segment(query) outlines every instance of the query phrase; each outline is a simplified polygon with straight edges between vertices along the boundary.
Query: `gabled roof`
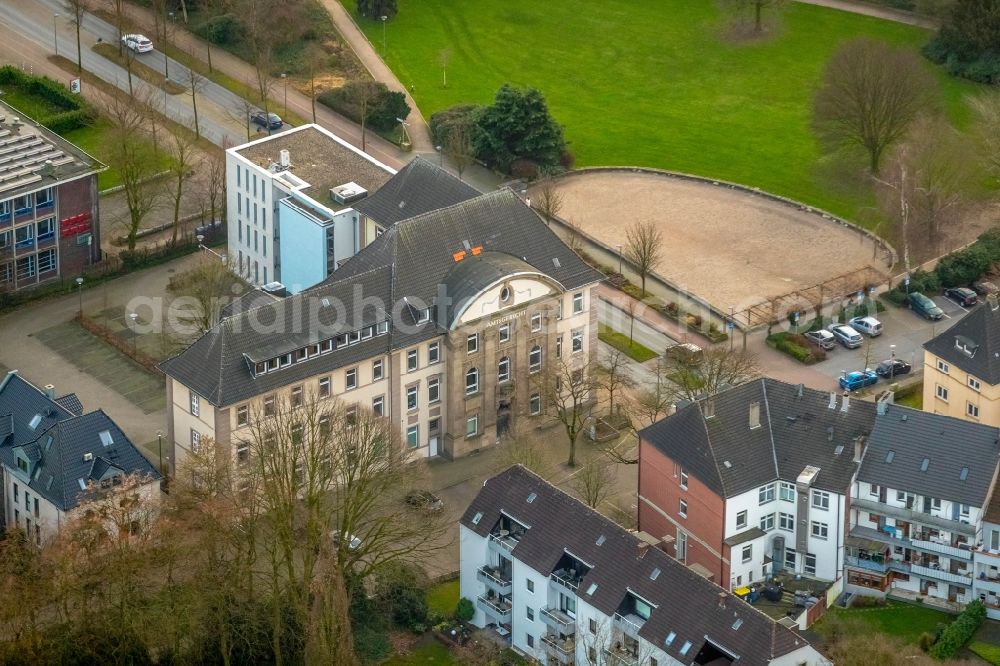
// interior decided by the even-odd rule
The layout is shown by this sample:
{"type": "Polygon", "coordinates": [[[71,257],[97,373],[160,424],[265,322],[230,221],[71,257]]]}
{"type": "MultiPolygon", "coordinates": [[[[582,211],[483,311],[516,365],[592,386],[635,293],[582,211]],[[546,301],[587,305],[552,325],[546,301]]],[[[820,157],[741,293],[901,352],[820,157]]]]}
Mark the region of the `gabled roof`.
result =
{"type": "Polygon", "coordinates": [[[955,324],[923,345],[925,350],[990,385],[1000,384],[1000,307],[996,308],[989,302],[976,307],[955,324]]]}
{"type": "MultiPolygon", "coordinates": [[[[603,276],[583,262],[539,217],[509,190],[495,192],[395,224],[322,283],[285,299],[228,317],[184,351],[160,365],[160,369],[216,406],[230,405],[290,383],[444,334],[447,329],[445,313],[439,312],[435,320],[416,325],[417,307],[397,309],[403,321],[394,323],[387,334],[255,378],[246,359],[259,360],[314,343],[335,334],[387,319],[398,303],[433,305],[454,266],[484,253],[506,255],[548,277],[569,290],[599,281],[603,276]],[[315,307],[325,298],[344,307],[315,307]],[[358,293],[365,301],[363,311],[354,312],[358,293]],[[383,303],[382,311],[372,307],[368,298],[383,303]],[[457,252],[464,252],[463,258],[456,263],[457,252]]],[[[482,264],[484,271],[496,268],[482,264]]]]}
{"type": "Polygon", "coordinates": [[[977,507],[986,507],[1000,455],[999,432],[997,428],[895,405],[887,405],[884,415],[877,416],[858,476],[860,481],[977,507]]]}
{"type": "Polygon", "coordinates": [[[837,397],[834,409],[829,408],[832,394],[763,377],[684,406],[676,413],[642,430],[639,435],[662,453],[684,467],[721,497],[732,497],[779,479],[794,482],[807,466],[819,467],[819,472],[812,481],[812,487],[846,494],[858,466],[854,461],[855,440],[870,433],[875,415],[875,404],[859,400],[849,400],[847,412],[843,411],[844,398],[837,397]],[[757,403],[760,427],[750,427],[751,405],[757,403]]]}
{"type": "Polygon", "coordinates": [[[707,639],[735,653],[742,665],[765,665],[775,658],[808,646],[804,639],[655,547],[642,548],[643,541],[617,524],[522,467],[515,466],[487,480],[460,520],[463,526],[483,537],[489,534],[501,517],[501,512],[530,527],[511,552],[515,558],[545,575],[551,572],[566,551],[592,567],[579,584],[578,597],[608,616],[613,616],[630,591],[656,606],[638,634],[682,663],[689,663],[707,639]],[[693,644],[686,656],[679,653],[686,640],[693,644]],[[669,646],[664,641],[671,632],[676,636],[669,646]]]}
{"type": "Polygon", "coordinates": [[[353,205],[355,209],[385,228],[397,222],[456,204],[479,196],[480,192],[449,173],[445,170],[418,156],[386,182],[378,191],[353,205]]]}
{"type": "Polygon", "coordinates": [[[45,393],[14,373],[9,373],[0,385],[0,414],[10,415],[14,434],[0,441],[0,464],[6,465],[19,479],[24,473],[18,470],[16,459],[20,453],[31,461],[30,479],[20,481],[35,494],[45,498],[64,512],[76,507],[81,492],[91,482],[100,482],[113,467],[125,474],[135,474],[155,480],[161,478],[159,472],[136,448],[110,417],[101,410],[81,415],[75,415],[47,397],[45,393]],[[34,429],[30,425],[37,414],[45,415],[34,429]]]}

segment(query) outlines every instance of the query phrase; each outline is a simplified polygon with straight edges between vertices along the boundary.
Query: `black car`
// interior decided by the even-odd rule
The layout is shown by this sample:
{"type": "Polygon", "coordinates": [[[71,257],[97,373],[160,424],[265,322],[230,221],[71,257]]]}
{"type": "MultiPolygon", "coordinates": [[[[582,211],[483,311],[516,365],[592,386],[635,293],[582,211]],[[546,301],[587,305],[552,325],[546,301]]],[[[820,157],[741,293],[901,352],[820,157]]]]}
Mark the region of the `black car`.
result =
{"type": "Polygon", "coordinates": [[[424,490],[411,490],[405,497],[405,503],[413,509],[430,512],[440,512],[443,508],[443,501],[431,492],[424,490]]]}
{"type": "Polygon", "coordinates": [[[957,287],[955,288],[949,288],[944,291],[944,295],[961,306],[968,307],[976,305],[978,301],[976,292],[971,289],[963,287],[957,287]]]}
{"type": "Polygon", "coordinates": [[[911,372],[911,365],[899,359],[888,359],[879,363],[875,370],[880,377],[886,378],[890,378],[907,374],[911,372]]]}
{"type": "Polygon", "coordinates": [[[283,121],[277,114],[271,113],[266,114],[262,111],[256,111],[252,113],[251,118],[252,123],[263,128],[272,129],[281,129],[283,125],[283,121]]]}

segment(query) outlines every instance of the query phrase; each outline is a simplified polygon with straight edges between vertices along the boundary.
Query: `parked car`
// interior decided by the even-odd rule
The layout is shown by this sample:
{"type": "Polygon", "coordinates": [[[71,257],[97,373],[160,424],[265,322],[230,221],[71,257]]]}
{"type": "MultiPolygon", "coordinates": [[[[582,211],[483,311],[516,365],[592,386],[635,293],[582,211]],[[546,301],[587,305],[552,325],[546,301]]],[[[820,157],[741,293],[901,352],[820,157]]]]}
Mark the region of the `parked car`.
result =
{"type": "Polygon", "coordinates": [[[347,541],[347,550],[354,551],[361,547],[362,543],[361,539],[355,535],[351,534],[347,535],[348,538],[343,539],[340,533],[336,532],[331,532],[331,539],[334,546],[339,549],[343,541],[347,541]]]}
{"type": "Polygon", "coordinates": [[[823,329],[805,332],[804,336],[807,340],[824,350],[833,350],[836,344],[836,339],[832,333],[823,329]]]}
{"type": "Polygon", "coordinates": [[[911,372],[911,365],[899,359],[888,359],[879,363],[875,370],[880,377],[887,378],[892,378],[898,376],[905,375],[911,372]]]}
{"type": "Polygon", "coordinates": [[[847,373],[839,378],[839,384],[842,389],[849,391],[853,391],[876,384],[878,380],[878,376],[875,371],[869,369],[862,371],[856,371],[847,373]]]}
{"type": "Polygon", "coordinates": [[[908,301],[911,309],[925,318],[931,320],[940,320],[944,314],[940,307],[937,306],[932,299],[919,292],[911,292],[908,297],[908,301]]]}
{"type": "Polygon", "coordinates": [[[698,366],[702,362],[704,355],[702,348],[692,343],[680,343],[667,348],[667,352],[670,357],[679,363],[689,366],[698,366]]]}
{"type": "Polygon", "coordinates": [[[138,53],[145,53],[153,50],[153,43],[148,38],[141,34],[124,34],[121,39],[122,43],[128,48],[138,53]]]}
{"type": "Polygon", "coordinates": [[[842,324],[831,324],[828,329],[840,344],[849,349],[854,349],[860,347],[863,342],[863,338],[859,333],[849,326],[842,324]]]}
{"type": "Polygon", "coordinates": [[[971,289],[964,287],[948,288],[944,291],[944,295],[961,306],[966,307],[970,307],[976,305],[978,301],[976,292],[971,289]]]}
{"type": "Polygon", "coordinates": [[[848,321],[849,325],[857,331],[873,337],[879,336],[882,332],[882,324],[876,318],[869,316],[855,317],[848,321]]]}
{"type": "Polygon", "coordinates": [[[251,114],[251,119],[252,123],[263,128],[270,129],[281,129],[283,125],[283,121],[277,114],[271,113],[266,114],[262,111],[256,111],[251,114]]]}
{"type": "Polygon", "coordinates": [[[412,508],[429,512],[440,512],[443,508],[443,502],[440,498],[429,491],[423,490],[412,490],[406,495],[404,500],[406,504],[412,508]]]}
{"type": "Polygon", "coordinates": [[[972,289],[981,296],[985,296],[992,293],[996,293],[1000,292],[1000,288],[995,283],[985,280],[973,282],[972,289]]]}

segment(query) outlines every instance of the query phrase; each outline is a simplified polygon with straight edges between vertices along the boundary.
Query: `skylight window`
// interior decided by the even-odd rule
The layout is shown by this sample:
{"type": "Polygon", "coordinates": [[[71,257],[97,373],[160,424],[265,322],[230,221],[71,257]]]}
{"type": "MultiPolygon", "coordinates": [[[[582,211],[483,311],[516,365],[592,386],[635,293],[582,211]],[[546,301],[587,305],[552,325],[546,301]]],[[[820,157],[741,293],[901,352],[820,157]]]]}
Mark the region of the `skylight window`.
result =
{"type": "Polygon", "coordinates": [[[527,498],[527,502],[529,503],[533,503],[533,501],[537,498],[537,494],[533,492],[532,491],[527,498]]]}
{"type": "Polygon", "coordinates": [[[654,581],[657,579],[661,572],[662,571],[658,568],[654,568],[650,575],[650,579],[654,581]]]}
{"type": "Polygon", "coordinates": [[[673,630],[672,632],[671,630],[665,639],[665,645],[670,646],[675,639],[676,638],[676,634],[673,630]]]}
{"type": "Polygon", "coordinates": [[[29,427],[33,430],[37,428],[40,423],[42,419],[41,414],[35,414],[29,423],[29,427]]]}
{"type": "Polygon", "coordinates": [[[741,627],[743,623],[743,619],[741,618],[737,618],[739,619],[736,619],[732,626],[732,630],[737,630],[741,627]]]}
{"type": "Polygon", "coordinates": [[[110,432],[108,430],[100,431],[99,435],[102,445],[106,447],[111,445],[113,443],[113,439],[110,432]]]}
{"type": "Polygon", "coordinates": [[[967,480],[969,470],[966,466],[961,469],[960,476],[960,480],[964,481],[967,480]]]}
{"type": "Polygon", "coordinates": [[[483,517],[483,513],[481,512],[477,512],[473,518],[471,523],[477,526],[483,517]]]}
{"type": "Polygon", "coordinates": [[[892,463],[895,455],[894,451],[890,450],[887,454],[885,460],[886,463],[892,463]]]}
{"type": "Polygon", "coordinates": [[[602,534],[597,538],[596,543],[597,546],[601,546],[606,541],[606,537],[602,534]]]}
{"type": "Polygon", "coordinates": [[[929,458],[924,458],[922,461],[921,466],[920,468],[921,472],[927,472],[929,465],[929,458]]]}
{"type": "Polygon", "coordinates": [[[685,641],[680,650],[680,654],[682,655],[686,655],[690,648],[691,648],[692,644],[690,641],[685,641]]]}
{"type": "Polygon", "coordinates": [[[597,583],[591,583],[586,592],[587,596],[592,596],[596,590],[598,586],[597,583]]]}

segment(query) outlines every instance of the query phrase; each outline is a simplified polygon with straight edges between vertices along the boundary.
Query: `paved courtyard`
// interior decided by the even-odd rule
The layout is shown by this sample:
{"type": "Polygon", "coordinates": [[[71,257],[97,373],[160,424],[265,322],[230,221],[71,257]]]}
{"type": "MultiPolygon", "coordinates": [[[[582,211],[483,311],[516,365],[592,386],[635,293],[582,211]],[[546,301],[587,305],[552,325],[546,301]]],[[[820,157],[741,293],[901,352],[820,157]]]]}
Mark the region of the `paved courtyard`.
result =
{"type": "Polygon", "coordinates": [[[612,249],[625,242],[626,229],[636,221],[653,221],[662,231],[665,247],[655,272],[680,287],[684,287],[726,312],[734,304],[736,309],[815,284],[870,265],[884,273],[887,267],[882,257],[873,260],[873,242],[847,227],[771,199],[724,187],[651,173],[617,171],[584,173],[555,181],[562,200],[561,217],[612,249]]]}

